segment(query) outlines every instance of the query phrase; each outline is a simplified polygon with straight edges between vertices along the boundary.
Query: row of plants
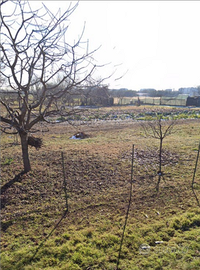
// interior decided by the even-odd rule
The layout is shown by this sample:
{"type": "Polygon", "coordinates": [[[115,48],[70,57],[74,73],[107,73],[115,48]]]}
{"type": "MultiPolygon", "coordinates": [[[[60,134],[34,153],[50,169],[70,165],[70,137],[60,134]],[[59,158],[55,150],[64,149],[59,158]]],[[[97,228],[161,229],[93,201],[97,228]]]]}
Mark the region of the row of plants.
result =
{"type": "Polygon", "coordinates": [[[63,117],[57,118],[58,123],[59,122],[68,121],[84,121],[105,120],[124,120],[128,119],[137,120],[145,120],[143,121],[153,120],[157,119],[158,116],[163,119],[169,120],[170,119],[175,119],[173,120],[182,119],[200,119],[200,110],[171,110],[173,111],[159,112],[155,111],[155,112],[150,111],[138,112],[133,112],[119,111],[121,112],[112,111],[104,113],[91,113],[90,115],[80,114],[79,113],[72,116],[67,117],[63,117]]]}

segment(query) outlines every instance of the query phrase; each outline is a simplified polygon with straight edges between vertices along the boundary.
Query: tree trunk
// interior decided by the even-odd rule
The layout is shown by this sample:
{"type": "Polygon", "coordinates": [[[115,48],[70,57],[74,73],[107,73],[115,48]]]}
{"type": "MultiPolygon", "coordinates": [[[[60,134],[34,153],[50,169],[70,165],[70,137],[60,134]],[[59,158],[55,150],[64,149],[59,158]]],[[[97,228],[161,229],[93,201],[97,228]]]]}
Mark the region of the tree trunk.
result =
{"type": "Polygon", "coordinates": [[[162,148],[163,138],[160,138],[160,142],[159,155],[159,168],[158,175],[158,179],[156,187],[157,193],[159,190],[159,185],[161,180],[162,174],[162,148]]]}
{"type": "Polygon", "coordinates": [[[29,172],[31,170],[30,159],[29,161],[28,145],[28,135],[26,133],[22,133],[18,135],[20,135],[21,142],[22,152],[23,163],[24,167],[24,172],[29,172]]]}

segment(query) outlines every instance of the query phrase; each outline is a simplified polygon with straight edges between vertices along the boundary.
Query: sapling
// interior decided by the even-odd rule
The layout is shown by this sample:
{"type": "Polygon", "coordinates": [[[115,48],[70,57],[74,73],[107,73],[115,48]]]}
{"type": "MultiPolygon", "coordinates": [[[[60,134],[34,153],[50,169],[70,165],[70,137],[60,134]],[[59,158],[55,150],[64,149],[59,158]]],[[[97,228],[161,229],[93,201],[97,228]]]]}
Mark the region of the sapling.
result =
{"type": "Polygon", "coordinates": [[[162,163],[163,145],[163,141],[167,136],[171,134],[175,124],[176,124],[176,121],[174,120],[164,120],[160,115],[158,116],[157,114],[157,119],[153,121],[146,121],[146,122],[141,124],[142,127],[144,131],[146,137],[149,137],[154,138],[159,140],[159,166],[157,174],[158,176],[158,180],[156,186],[156,190],[158,193],[159,189],[159,185],[161,180],[161,177],[163,177],[162,163]]]}

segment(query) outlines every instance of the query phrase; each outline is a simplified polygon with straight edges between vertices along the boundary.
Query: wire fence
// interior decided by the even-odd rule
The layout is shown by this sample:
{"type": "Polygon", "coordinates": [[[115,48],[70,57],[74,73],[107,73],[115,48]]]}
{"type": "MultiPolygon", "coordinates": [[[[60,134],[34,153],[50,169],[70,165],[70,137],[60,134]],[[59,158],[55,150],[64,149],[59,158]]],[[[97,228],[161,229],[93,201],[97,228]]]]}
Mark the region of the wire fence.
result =
{"type": "Polygon", "coordinates": [[[150,105],[161,105],[178,106],[186,106],[187,100],[186,98],[181,98],[163,97],[134,97],[128,98],[130,97],[127,97],[123,98],[114,98],[114,105],[143,105],[141,104],[150,105]]]}

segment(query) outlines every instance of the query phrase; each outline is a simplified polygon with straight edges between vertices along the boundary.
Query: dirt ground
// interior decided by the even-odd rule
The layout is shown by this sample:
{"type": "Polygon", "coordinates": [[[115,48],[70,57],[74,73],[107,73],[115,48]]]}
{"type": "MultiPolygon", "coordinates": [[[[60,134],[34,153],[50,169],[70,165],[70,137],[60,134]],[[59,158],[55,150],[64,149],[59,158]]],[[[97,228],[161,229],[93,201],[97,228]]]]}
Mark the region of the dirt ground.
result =
{"type": "MultiPolygon", "coordinates": [[[[168,206],[166,200],[173,204],[176,203],[178,208],[184,204],[191,205],[191,191],[188,190],[188,183],[183,183],[179,186],[180,179],[175,184],[174,180],[177,176],[177,170],[180,170],[180,163],[193,161],[193,157],[183,156],[176,149],[170,148],[163,151],[163,165],[165,168],[165,174],[161,183],[161,188],[166,191],[161,196],[156,194],[155,187],[158,177],[157,173],[158,163],[158,151],[157,142],[151,141],[147,142],[145,138],[141,136],[140,122],[131,120],[119,121],[105,121],[101,120],[92,122],[88,125],[71,125],[64,123],[49,126],[49,132],[38,134],[43,140],[43,148],[37,151],[33,148],[30,149],[30,156],[32,163],[32,172],[22,177],[22,180],[11,187],[2,195],[2,214],[5,220],[12,217],[10,216],[23,215],[25,204],[26,210],[33,211],[38,207],[49,205],[52,197],[59,204],[58,208],[64,205],[63,192],[63,176],[61,154],[63,151],[65,159],[64,162],[65,166],[70,208],[74,212],[80,211],[83,214],[84,209],[88,211],[88,208],[95,212],[97,208],[109,210],[110,213],[119,212],[122,214],[126,211],[130,190],[131,165],[132,153],[132,145],[135,144],[134,161],[133,195],[134,201],[132,210],[152,209],[156,208],[163,209],[168,206]],[[74,140],[68,139],[74,134],[79,131],[84,131],[89,137],[82,140],[74,140]]],[[[20,145],[11,146],[11,142],[1,146],[2,163],[4,163],[6,158],[13,158],[12,153],[14,152],[15,156],[10,165],[2,165],[2,185],[11,180],[13,176],[20,172],[21,166],[20,145]]],[[[183,120],[181,123],[181,128],[187,128],[189,122],[196,127],[199,123],[199,120],[183,120]]]]}

